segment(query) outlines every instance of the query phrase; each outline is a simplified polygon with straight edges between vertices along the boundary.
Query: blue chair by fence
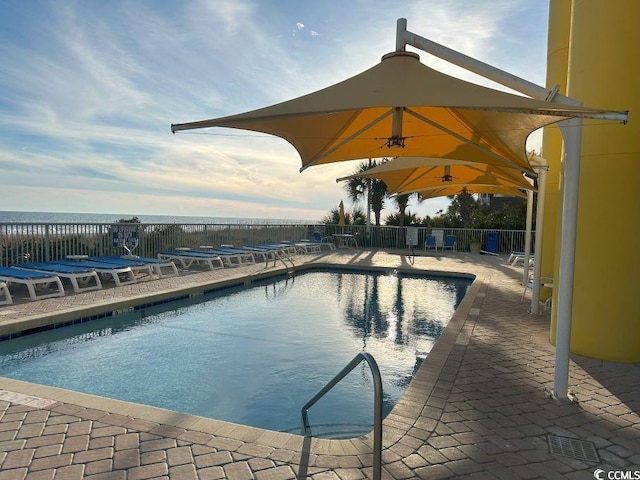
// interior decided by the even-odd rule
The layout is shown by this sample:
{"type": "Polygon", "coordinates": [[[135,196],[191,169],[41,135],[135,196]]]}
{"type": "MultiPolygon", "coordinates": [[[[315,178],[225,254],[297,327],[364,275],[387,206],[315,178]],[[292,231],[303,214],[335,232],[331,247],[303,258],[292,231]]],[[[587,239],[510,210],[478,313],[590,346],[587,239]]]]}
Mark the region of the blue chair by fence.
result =
{"type": "Polygon", "coordinates": [[[436,237],[433,235],[426,235],[425,240],[425,249],[429,249],[432,248],[436,250],[437,250],[437,246],[436,237]]]}
{"type": "Polygon", "coordinates": [[[444,239],[443,247],[443,250],[450,249],[453,251],[457,250],[456,249],[456,243],[457,239],[456,235],[446,235],[444,239]]]}

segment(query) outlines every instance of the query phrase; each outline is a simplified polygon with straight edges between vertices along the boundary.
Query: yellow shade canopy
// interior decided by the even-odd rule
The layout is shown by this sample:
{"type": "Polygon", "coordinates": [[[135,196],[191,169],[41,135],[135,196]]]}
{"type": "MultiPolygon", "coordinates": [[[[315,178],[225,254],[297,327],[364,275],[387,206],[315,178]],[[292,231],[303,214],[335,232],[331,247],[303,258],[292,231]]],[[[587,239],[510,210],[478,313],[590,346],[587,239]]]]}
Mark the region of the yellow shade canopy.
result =
{"type": "Polygon", "coordinates": [[[520,171],[514,168],[496,166],[487,164],[420,157],[400,157],[362,172],[338,179],[337,181],[347,180],[355,177],[374,178],[385,182],[388,193],[411,193],[435,187],[457,187],[458,190],[464,186],[489,186],[528,189],[533,188],[520,171]]]}
{"type": "Polygon", "coordinates": [[[494,90],[451,77],[430,68],[420,62],[417,54],[410,52],[395,52],[384,56],[379,64],[342,82],[310,94],[257,110],[221,118],[171,125],[172,132],[209,127],[226,127],[262,132],[282,137],[295,147],[302,160],[301,171],[310,166],[348,160],[394,156],[427,156],[471,161],[518,168],[524,171],[532,171],[525,152],[525,142],[530,133],[545,125],[570,117],[595,115],[606,111],[542,101],[494,90]]]}
{"type": "Polygon", "coordinates": [[[526,193],[519,188],[493,185],[472,185],[468,186],[455,186],[433,187],[418,192],[423,200],[433,198],[458,195],[464,192],[472,195],[475,194],[496,194],[513,197],[526,197],[526,193]]]}

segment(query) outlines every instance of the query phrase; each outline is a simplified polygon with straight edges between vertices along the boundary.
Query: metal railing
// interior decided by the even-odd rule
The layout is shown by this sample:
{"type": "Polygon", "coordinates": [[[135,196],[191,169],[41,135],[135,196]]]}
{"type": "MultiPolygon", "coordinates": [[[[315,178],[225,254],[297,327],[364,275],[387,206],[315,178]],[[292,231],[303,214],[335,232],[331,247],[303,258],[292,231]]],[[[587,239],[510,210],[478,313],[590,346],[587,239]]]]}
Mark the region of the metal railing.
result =
{"type": "MultiPolygon", "coordinates": [[[[69,255],[90,255],[95,256],[121,254],[125,253],[122,247],[114,246],[113,231],[122,225],[133,226],[137,229],[137,248],[134,253],[138,255],[155,257],[160,251],[180,247],[196,248],[202,245],[245,245],[276,242],[286,240],[312,239],[314,231],[326,238],[334,234],[349,233],[353,235],[359,247],[377,249],[407,249],[407,227],[351,225],[345,227],[329,224],[173,224],[142,223],[138,224],[106,223],[0,223],[0,265],[7,266],[27,261],[48,261],[62,259],[69,255]]],[[[457,249],[465,251],[471,239],[479,239],[485,246],[489,232],[498,232],[498,254],[524,250],[525,240],[525,230],[504,230],[441,228],[445,235],[453,234],[457,236],[457,249]]],[[[418,249],[423,248],[426,236],[432,233],[433,228],[421,226],[417,228],[418,249]]]]}
{"type": "Polygon", "coordinates": [[[363,361],[367,362],[371,370],[374,384],[374,431],[373,454],[373,476],[374,480],[381,480],[382,458],[382,410],[383,392],[381,375],[375,359],[369,353],[361,352],[356,355],[347,365],[310,400],[303,406],[301,411],[302,419],[302,427],[305,435],[310,435],[310,427],[308,417],[308,410],[347,375],[363,361]]]}

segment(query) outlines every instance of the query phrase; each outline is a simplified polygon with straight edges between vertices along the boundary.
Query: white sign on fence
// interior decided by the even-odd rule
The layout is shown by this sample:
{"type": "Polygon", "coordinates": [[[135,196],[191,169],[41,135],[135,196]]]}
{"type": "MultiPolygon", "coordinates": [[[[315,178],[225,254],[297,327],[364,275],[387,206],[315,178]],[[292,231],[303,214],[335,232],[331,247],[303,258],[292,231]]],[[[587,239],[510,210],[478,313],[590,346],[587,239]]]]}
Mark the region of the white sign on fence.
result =
{"type": "Polygon", "coordinates": [[[416,227],[407,227],[406,244],[410,247],[416,247],[418,244],[418,228],[416,227]]]}
{"type": "Polygon", "coordinates": [[[112,238],[112,245],[114,248],[123,247],[133,250],[138,244],[138,230],[139,226],[134,224],[120,224],[111,226],[112,238]]]}

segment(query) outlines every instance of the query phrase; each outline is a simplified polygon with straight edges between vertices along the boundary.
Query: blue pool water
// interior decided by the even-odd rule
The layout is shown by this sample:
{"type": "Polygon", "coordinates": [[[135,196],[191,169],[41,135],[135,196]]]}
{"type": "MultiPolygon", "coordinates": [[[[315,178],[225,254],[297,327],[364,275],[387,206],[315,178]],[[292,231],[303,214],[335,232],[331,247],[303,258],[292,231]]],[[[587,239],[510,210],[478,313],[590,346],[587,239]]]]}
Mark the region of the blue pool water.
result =
{"type": "MultiPolygon", "coordinates": [[[[366,351],[373,355],[381,370],[384,392],[384,414],[388,413],[403,392],[424,355],[429,351],[464,296],[471,281],[467,279],[414,277],[403,275],[328,270],[307,272],[293,277],[264,280],[245,288],[234,288],[132,313],[21,337],[0,343],[0,375],[7,377],[150,405],[273,430],[288,430],[300,424],[300,408],[359,352],[366,351]]],[[[364,362],[311,409],[309,414],[310,424],[372,424],[373,386],[370,371],[364,362]]]]}

